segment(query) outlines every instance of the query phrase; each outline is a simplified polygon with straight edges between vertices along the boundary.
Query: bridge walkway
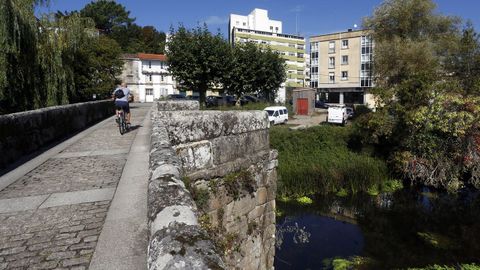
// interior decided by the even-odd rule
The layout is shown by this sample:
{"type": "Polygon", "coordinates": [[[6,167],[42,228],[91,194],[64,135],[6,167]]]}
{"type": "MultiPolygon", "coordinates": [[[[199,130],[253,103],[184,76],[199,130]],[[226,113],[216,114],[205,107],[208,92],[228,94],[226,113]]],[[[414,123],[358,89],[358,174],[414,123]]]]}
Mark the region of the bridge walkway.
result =
{"type": "Polygon", "coordinates": [[[148,239],[146,220],[147,203],[148,158],[150,135],[150,123],[148,115],[151,104],[133,104],[132,109],[132,118],[133,130],[120,136],[113,117],[107,119],[71,138],[0,178],[0,269],[146,269],[146,250],[148,239]]]}

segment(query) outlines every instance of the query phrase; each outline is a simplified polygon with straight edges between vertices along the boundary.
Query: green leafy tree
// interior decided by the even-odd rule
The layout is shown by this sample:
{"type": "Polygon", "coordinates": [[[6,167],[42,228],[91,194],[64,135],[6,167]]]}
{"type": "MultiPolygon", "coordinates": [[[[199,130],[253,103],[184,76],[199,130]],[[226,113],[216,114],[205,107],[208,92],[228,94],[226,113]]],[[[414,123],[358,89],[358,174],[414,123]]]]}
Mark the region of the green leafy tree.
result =
{"type": "Polygon", "coordinates": [[[70,96],[70,102],[76,102],[91,99],[94,94],[99,98],[110,96],[114,86],[119,84],[118,77],[123,67],[123,63],[120,57],[121,53],[121,49],[116,41],[105,36],[99,36],[84,46],[74,54],[71,65],[73,67],[74,81],[76,92],[70,96]]]}
{"type": "Polygon", "coordinates": [[[142,27],[136,24],[135,23],[135,18],[130,18],[130,12],[122,5],[110,0],[99,0],[87,4],[80,12],[81,16],[92,18],[95,22],[96,28],[100,30],[100,32],[117,41],[124,53],[135,53],[139,52],[152,53],[163,53],[165,42],[165,33],[159,32],[152,26],[146,26],[142,27]]]}
{"type": "Polygon", "coordinates": [[[110,34],[116,30],[116,28],[121,28],[130,26],[135,20],[135,18],[130,18],[130,12],[126,10],[124,6],[113,1],[107,0],[100,0],[89,3],[80,11],[81,16],[86,17],[92,18],[95,23],[95,27],[105,34],[110,34]]]}
{"type": "Polygon", "coordinates": [[[87,43],[94,33],[93,22],[89,19],[82,18],[77,14],[57,19],[51,16],[45,16],[39,19],[34,16],[34,10],[36,5],[45,1],[12,0],[0,1],[0,14],[2,18],[0,22],[0,48],[0,93],[1,113],[6,113],[68,103],[70,93],[74,91],[73,76],[72,68],[63,61],[67,52],[74,52],[87,43]]]}
{"type": "Polygon", "coordinates": [[[371,33],[375,42],[374,70],[376,87],[372,91],[377,97],[379,110],[362,118],[360,129],[366,132],[364,137],[381,147],[381,152],[387,155],[396,171],[414,182],[455,189],[461,185],[460,181],[475,175],[478,168],[466,165],[463,161],[465,150],[468,155],[467,160],[478,160],[478,109],[480,104],[478,99],[467,97],[471,90],[464,77],[465,69],[469,70],[468,75],[470,79],[475,72],[466,57],[475,52],[475,39],[472,31],[468,29],[461,35],[458,18],[441,15],[435,12],[435,4],[430,0],[387,0],[376,9],[373,15],[365,19],[364,25],[371,33]]]}
{"type": "Polygon", "coordinates": [[[230,51],[230,46],[219,34],[213,35],[209,31],[206,26],[197,28],[190,30],[180,25],[176,32],[172,27],[170,40],[167,44],[167,52],[169,71],[184,87],[200,93],[200,101],[203,105],[205,102],[206,91],[210,88],[219,85],[223,76],[230,65],[228,56],[230,51]]]}
{"type": "Polygon", "coordinates": [[[479,37],[470,21],[467,23],[461,34],[457,42],[458,45],[455,47],[455,51],[447,58],[447,70],[452,73],[455,78],[458,79],[460,85],[466,94],[471,94],[480,95],[480,42],[479,37]]]}
{"type": "Polygon", "coordinates": [[[279,55],[273,52],[268,48],[262,48],[253,43],[246,43],[244,44],[237,44],[233,47],[231,55],[231,61],[223,77],[222,82],[226,91],[239,97],[248,93],[255,93],[269,100],[273,100],[278,89],[285,80],[286,75],[285,70],[285,62],[279,55]]]}

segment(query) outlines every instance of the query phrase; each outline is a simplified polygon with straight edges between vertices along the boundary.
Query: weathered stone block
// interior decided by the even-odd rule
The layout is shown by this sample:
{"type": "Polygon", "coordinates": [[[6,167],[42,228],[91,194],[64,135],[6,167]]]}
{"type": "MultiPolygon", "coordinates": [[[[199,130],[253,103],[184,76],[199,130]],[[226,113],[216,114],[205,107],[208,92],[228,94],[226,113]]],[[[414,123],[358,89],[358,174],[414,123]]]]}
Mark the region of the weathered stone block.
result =
{"type": "Polygon", "coordinates": [[[169,100],[167,101],[158,101],[157,103],[157,107],[158,111],[172,111],[191,110],[199,110],[200,106],[198,101],[188,100],[169,100]]]}
{"type": "Polygon", "coordinates": [[[262,188],[257,189],[256,194],[257,201],[257,205],[262,205],[266,203],[267,201],[267,189],[264,187],[260,187],[262,188]]]}
{"type": "Polygon", "coordinates": [[[176,151],[177,155],[182,161],[183,168],[187,173],[191,171],[208,168],[213,165],[211,143],[208,141],[201,141],[197,142],[185,144],[181,144],[174,147],[176,151]]]}
{"type": "Polygon", "coordinates": [[[240,134],[233,136],[224,136],[212,139],[211,141],[212,143],[213,163],[217,165],[250,155],[269,148],[269,141],[268,130],[258,130],[240,134]]]}
{"type": "Polygon", "coordinates": [[[182,143],[206,140],[224,136],[239,134],[259,130],[268,130],[268,125],[267,114],[262,111],[223,112],[217,111],[185,111],[181,112],[160,112],[159,116],[164,118],[167,123],[168,136],[172,144],[175,145],[182,143]]]}

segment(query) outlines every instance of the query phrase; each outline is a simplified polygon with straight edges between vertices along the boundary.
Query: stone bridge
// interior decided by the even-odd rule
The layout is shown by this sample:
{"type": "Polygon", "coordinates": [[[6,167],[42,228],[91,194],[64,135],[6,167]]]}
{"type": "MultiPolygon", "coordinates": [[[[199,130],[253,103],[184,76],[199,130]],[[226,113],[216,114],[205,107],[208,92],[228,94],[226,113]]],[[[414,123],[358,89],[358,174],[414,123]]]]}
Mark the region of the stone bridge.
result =
{"type": "Polygon", "coordinates": [[[0,269],[263,269],[273,269],[275,231],[276,151],[269,149],[268,122],[263,112],[248,111],[240,112],[200,111],[197,102],[160,102],[153,104],[132,104],[132,130],[123,136],[117,131],[110,102],[95,102],[56,107],[10,115],[0,116],[0,149],[4,154],[0,159],[0,168],[4,174],[0,177],[0,269]]]}

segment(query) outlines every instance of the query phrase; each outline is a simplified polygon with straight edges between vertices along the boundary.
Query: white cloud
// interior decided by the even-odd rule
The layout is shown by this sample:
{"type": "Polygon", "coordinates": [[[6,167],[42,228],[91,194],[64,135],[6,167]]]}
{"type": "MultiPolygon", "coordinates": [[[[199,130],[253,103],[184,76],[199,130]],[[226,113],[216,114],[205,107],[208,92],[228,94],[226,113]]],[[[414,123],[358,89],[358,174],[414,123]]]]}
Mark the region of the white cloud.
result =
{"type": "Polygon", "coordinates": [[[220,25],[227,24],[228,22],[228,18],[226,17],[212,16],[210,16],[204,20],[204,24],[205,23],[208,25],[220,25]]]}

